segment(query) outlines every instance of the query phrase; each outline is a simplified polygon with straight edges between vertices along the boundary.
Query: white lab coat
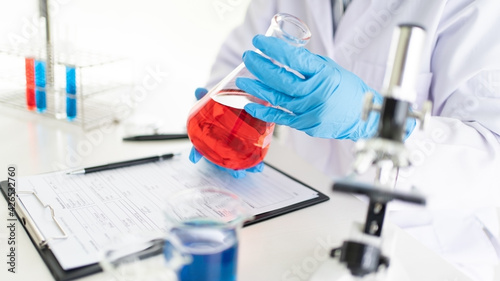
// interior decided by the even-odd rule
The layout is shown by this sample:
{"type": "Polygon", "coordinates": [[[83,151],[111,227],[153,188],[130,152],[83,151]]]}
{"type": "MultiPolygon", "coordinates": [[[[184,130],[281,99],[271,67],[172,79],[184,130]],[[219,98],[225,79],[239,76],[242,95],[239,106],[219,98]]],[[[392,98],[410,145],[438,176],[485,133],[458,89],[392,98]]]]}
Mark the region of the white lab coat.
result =
{"type": "MultiPolygon", "coordinates": [[[[498,220],[487,207],[497,207],[500,203],[500,39],[498,35],[500,28],[500,0],[354,0],[348,8],[333,36],[330,0],[253,0],[250,4],[244,23],[233,32],[222,47],[214,66],[208,86],[213,85],[233,69],[241,60],[241,54],[248,49],[252,49],[251,40],[255,34],[265,32],[273,15],[278,12],[290,13],[302,19],[311,28],[312,38],[306,47],[311,51],[331,58],[360,77],[371,87],[380,91],[385,73],[390,41],[394,27],[401,23],[416,23],[426,28],[428,39],[424,49],[418,82],[416,108],[420,107],[425,100],[430,99],[433,103],[432,117],[425,132],[415,130],[405,143],[411,152],[413,167],[400,172],[397,188],[406,189],[411,184],[421,190],[428,198],[426,210],[413,210],[411,217],[420,219],[412,221],[401,211],[391,218],[445,257],[459,265],[472,264],[482,266],[496,262],[498,258],[476,221],[475,216],[481,217],[494,233],[498,233],[498,220]],[[471,236],[482,241],[470,243],[471,236]]],[[[309,137],[301,132],[291,129],[287,131],[285,142],[295,149],[297,153],[328,175],[334,178],[346,175],[350,170],[353,157],[353,142],[309,137]]],[[[489,273],[480,268],[481,275],[468,271],[477,278],[487,280],[489,273]]]]}

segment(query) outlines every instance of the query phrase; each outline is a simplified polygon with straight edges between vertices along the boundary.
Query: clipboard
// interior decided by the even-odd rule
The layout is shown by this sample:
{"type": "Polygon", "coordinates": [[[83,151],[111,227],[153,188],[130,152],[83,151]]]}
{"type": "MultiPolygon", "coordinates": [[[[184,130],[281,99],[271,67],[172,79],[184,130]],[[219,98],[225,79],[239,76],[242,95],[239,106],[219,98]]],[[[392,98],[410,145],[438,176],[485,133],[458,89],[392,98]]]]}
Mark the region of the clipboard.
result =
{"type": "MultiPolygon", "coordinates": [[[[66,232],[56,219],[52,206],[43,202],[35,192],[25,192],[23,191],[15,195],[15,209],[16,215],[42,259],[48,268],[55,280],[60,281],[72,280],[101,272],[103,270],[98,263],[88,265],[67,270],[64,269],[48,245],[48,241],[52,239],[66,239],[66,232]],[[42,206],[51,210],[53,220],[60,230],[62,235],[55,237],[44,237],[22,203],[19,199],[19,194],[31,196],[35,196],[42,206]]],[[[253,220],[247,222],[242,226],[245,227],[289,213],[323,202],[328,201],[329,197],[304,183],[270,165],[265,163],[267,169],[273,169],[291,180],[305,187],[317,192],[317,197],[299,202],[292,205],[262,213],[255,215],[253,220]]],[[[0,183],[0,188],[5,200],[9,201],[8,192],[8,184],[6,180],[0,183]]],[[[160,253],[162,251],[157,247],[152,247],[140,255],[145,257],[160,253]]]]}
{"type": "MultiPolygon", "coordinates": [[[[98,264],[95,264],[79,268],[68,270],[63,269],[47,244],[45,240],[39,231],[24,207],[18,199],[16,193],[15,204],[15,212],[19,222],[20,222],[37,251],[54,278],[59,281],[70,280],[76,279],[96,273],[103,271],[98,264]]],[[[0,186],[1,192],[6,200],[8,201],[8,185],[7,181],[1,181],[0,186]]]]}

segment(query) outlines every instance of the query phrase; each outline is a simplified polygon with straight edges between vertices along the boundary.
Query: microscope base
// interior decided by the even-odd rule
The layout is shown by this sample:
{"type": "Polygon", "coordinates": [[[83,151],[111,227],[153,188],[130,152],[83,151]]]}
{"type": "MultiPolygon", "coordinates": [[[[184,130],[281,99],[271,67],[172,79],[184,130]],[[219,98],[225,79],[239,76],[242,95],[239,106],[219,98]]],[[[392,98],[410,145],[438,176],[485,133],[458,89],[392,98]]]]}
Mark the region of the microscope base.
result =
{"type": "Polygon", "coordinates": [[[371,274],[367,275],[362,278],[352,276],[347,268],[344,264],[340,263],[338,258],[331,258],[322,263],[314,274],[308,281],[410,281],[412,280],[408,273],[399,265],[399,267],[397,261],[393,262],[389,268],[385,269],[381,269],[375,274],[371,274]]]}

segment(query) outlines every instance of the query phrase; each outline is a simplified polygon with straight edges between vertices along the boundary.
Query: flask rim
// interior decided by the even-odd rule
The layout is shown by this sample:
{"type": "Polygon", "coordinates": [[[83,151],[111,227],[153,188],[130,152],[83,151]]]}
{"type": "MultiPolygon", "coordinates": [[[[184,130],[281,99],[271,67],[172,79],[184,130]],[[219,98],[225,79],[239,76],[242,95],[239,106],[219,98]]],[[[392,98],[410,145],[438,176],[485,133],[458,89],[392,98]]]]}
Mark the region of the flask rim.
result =
{"type": "Polygon", "coordinates": [[[309,27],[300,19],[290,14],[286,13],[278,13],[273,16],[271,21],[271,25],[269,30],[267,36],[272,36],[284,39],[289,43],[296,46],[305,46],[311,37],[311,33],[309,27]],[[282,28],[282,23],[286,22],[289,23],[298,28],[299,33],[293,35],[282,28]],[[297,36],[299,34],[302,36],[297,36]]]}

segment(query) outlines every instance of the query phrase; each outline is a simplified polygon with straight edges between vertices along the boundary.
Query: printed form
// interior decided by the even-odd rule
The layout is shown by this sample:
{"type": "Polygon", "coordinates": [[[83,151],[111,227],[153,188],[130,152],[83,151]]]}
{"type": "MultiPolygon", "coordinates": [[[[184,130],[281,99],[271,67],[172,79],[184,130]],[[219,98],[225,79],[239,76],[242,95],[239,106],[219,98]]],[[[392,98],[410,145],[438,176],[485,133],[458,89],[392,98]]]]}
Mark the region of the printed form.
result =
{"type": "Polygon", "coordinates": [[[18,191],[34,191],[45,205],[51,205],[55,211],[55,216],[68,236],[64,239],[50,239],[50,237],[60,237],[62,234],[52,218],[49,208],[44,208],[40,202],[31,194],[18,193],[19,199],[47,241],[49,246],[62,267],[67,270],[99,262],[101,252],[120,235],[127,233],[162,233],[166,231],[162,209],[164,198],[171,194],[182,189],[214,186],[227,189],[238,195],[252,211],[256,215],[275,210],[318,197],[318,192],[288,177],[268,166],[260,173],[249,173],[244,179],[236,179],[204,161],[193,165],[185,154],[163,161],[82,175],[68,175],[64,172],[44,174],[20,178],[18,191]]]}

